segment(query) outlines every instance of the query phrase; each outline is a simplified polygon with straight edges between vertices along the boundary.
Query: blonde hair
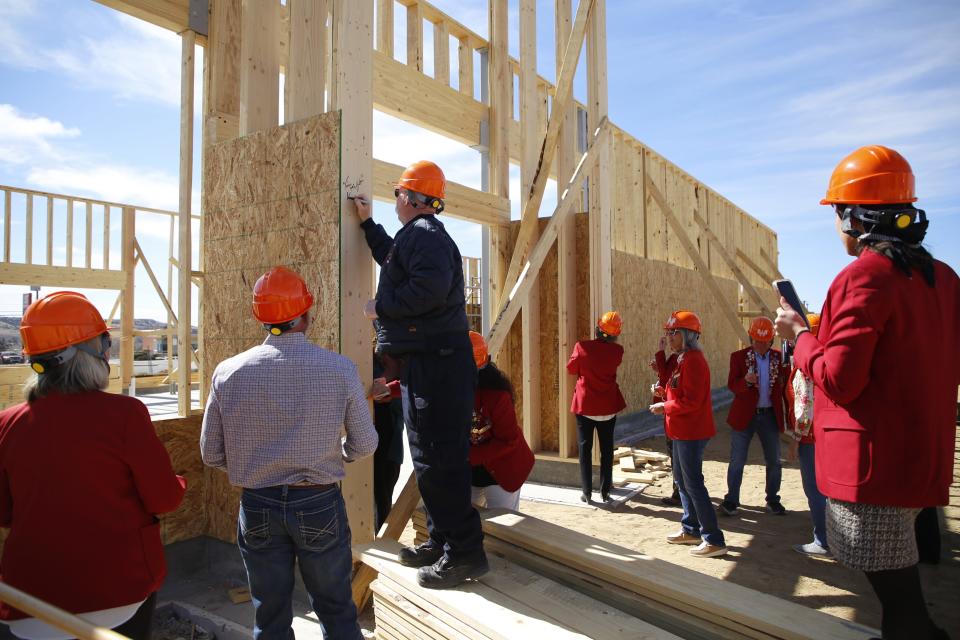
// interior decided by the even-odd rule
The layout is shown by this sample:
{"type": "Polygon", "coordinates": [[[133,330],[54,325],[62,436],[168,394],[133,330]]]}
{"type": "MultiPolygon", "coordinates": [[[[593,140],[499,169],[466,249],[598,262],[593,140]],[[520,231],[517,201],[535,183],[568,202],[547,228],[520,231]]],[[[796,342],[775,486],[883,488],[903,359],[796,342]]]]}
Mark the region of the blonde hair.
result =
{"type": "MultiPolygon", "coordinates": [[[[109,379],[109,365],[102,359],[78,349],[73,358],[60,366],[50,368],[46,373],[40,374],[33,373],[23,386],[24,399],[28,402],[33,402],[52,393],[74,394],[106,389],[109,379]]],[[[101,348],[101,336],[79,344],[85,345],[95,352],[99,352],[101,348]]]]}

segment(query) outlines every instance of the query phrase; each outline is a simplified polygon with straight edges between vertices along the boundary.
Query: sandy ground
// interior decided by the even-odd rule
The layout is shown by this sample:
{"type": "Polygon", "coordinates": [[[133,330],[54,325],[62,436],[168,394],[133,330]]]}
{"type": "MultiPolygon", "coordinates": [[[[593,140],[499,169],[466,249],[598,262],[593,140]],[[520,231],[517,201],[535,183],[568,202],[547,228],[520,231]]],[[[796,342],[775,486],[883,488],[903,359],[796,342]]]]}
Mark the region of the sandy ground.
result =
{"type": "MultiPolygon", "coordinates": [[[[737,516],[719,519],[731,552],[724,558],[700,559],[688,556],[688,548],[665,544],[664,537],[679,530],[680,509],[661,505],[660,498],[672,491],[666,478],[615,510],[597,508],[585,519],[585,508],[523,501],[520,510],[552,522],[698,571],[877,628],[880,623],[880,605],[863,574],[849,570],[832,561],[811,559],[794,552],[791,545],[812,540],[812,526],[796,462],[784,464],[781,499],[789,514],[781,517],[764,512],[764,469],[759,441],[753,439],[740,497],[744,505],[737,516]]],[[[952,506],[945,509],[941,521],[943,551],[941,563],[936,566],[920,565],[925,595],[933,619],[954,637],[960,636],[960,472],[956,472],[951,494],[952,506]]],[[[707,488],[716,505],[726,491],[726,474],[730,440],[724,412],[717,414],[718,433],[706,450],[704,468],[707,488]]],[[[667,452],[663,437],[640,442],[637,447],[667,452]]]]}

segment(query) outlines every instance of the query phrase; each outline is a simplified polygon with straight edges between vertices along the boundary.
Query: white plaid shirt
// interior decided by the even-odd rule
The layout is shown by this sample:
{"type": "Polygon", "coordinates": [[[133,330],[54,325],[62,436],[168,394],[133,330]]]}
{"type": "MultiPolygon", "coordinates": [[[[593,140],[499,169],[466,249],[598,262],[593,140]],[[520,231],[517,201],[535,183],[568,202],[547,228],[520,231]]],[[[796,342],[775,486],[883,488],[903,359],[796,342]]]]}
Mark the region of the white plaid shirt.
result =
{"type": "Polygon", "coordinates": [[[371,455],[376,448],[378,439],[370,414],[365,392],[355,365],[347,358],[310,343],[301,332],[267,337],[264,343],[221,362],[214,371],[200,438],[201,455],[205,464],[227,471],[231,484],[251,489],[303,482],[321,484],[337,482],[344,477],[343,456],[351,460],[371,455]],[[340,440],[345,426],[346,439],[340,440]]]}

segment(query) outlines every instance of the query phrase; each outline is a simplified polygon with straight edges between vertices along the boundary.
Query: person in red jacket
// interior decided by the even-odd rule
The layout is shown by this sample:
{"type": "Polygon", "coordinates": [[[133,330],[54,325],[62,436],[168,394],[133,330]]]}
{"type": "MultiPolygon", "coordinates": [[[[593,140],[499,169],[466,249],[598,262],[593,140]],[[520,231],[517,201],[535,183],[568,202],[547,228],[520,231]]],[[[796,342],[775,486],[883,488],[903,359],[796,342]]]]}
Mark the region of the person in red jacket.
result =
{"type": "Polygon", "coordinates": [[[883,638],[946,638],[929,618],[920,583],[914,521],[921,508],[947,504],[953,474],[957,388],[960,381],[960,279],[950,267],[932,257],[922,245],[928,224],[925,212],[915,208],[914,177],[909,163],[897,151],[877,145],[860,148],[843,159],[834,171],[823,203],[835,206],[837,231],[847,253],[856,258],[836,276],[827,293],[817,337],[807,329],[802,317],[782,300],[776,323],[779,335],[796,343],[795,364],[817,386],[814,413],[817,487],[827,496],[827,533],[832,553],[842,565],[864,571],[882,605],[883,638]]]}
{"type": "MultiPolygon", "coordinates": [[[[794,551],[813,557],[831,557],[826,534],[825,513],[826,498],[817,488],[815,470],[815,439],[813,433],[813,411],[815,394],[813,382],[794,366],[784,387],[787,433],[790,437],[788,460],[799,460],[802,484],[813,523],[813,542],[794,545],[794,551]]],[[[815,313],[807,313],[807,320],[813,335],[817,337],[820,321],[820,315],[815,313]]]]}
{"type": "MultiPolygon", "coordinates": [[[[168,453],[156,435],[146,407],[134,398],[102,392],[108,384],[110,339],[107,326],[96,308],[82,294],[64,291],[51,294],[33,303],[25,312],[20,328],[25,353],[35,374],[24,385],[25,402],[0,412],[0,526],[10,529],[0,560],[1,581],[69,612],[79,614],[91,622],[135,639],[148,638],[159,588],[167,572],[157,515],[177,509],[185,492],[185,480],[173,473],[168,453]]],[[[65,638],[69,636],[4,604],[0,604],[0,618],[21,638],[65,638]]]]}
{"type": "Polygon", "coordinates": [[[734,515],[740,506],[740,491],[745,463],[753,436],[757,434],[762,447],[766,469],[766,510],[777,515],[785,515],[786,511],[781,503],[779,493],[782,475],[779,435],[784,429],[783,386],[789,369],[784,366],[781,351],[772,348],[774,333],[773,321],[765,317],[757,317],[752,322],[748,333],[752,341],[751,346],[731,354],[728,377],[728,387],[735,395],[726,420],[732,428],[730,458],[727,474],[728,491],[718,508],[719,512],[727,516],[734,515]]]}
{"type": "Polygon", "coordinates": [[[617,311],[603,313],[597,324],[594,340],[582,340],[577,342],[566,366],[569,373],[578,376],[570,411],[576,415],[582,495],[580,500],[590,504],[592,492],[592,462],[593,432],[597,433],[600,449],[600,486],[602,502],[607,502],[612,484],[613,450],[613,436],[617,413],[627,406],[616,380],[616,372],[623,359],[623,347],[615,342],[622,331],[622,318],[617,311]]]}
{"type": "Polygon", "coordinates": [[[699,344],[701,324],[696,313],[681,310],[673,313],[665,326],[673,349],[679,352],[677,366],[666,386],[667,401],[651,404],[650,411],[658,415],[665,415],[666,434],[673,440],[673,475],[679,488],[683,513],[680,532],[667,537],[667,542],[672,544],[697,545],[689,554],[700,557],[717,557],[728,553],[723,534],[719,527],[716,513],[705,485],[702,470],[703,457],[706,446],[716,432],[712,410],[709,366],[699,344]]]}
{"type": "Polygon", "coordinates": [[[472,469],[472,501],[477,506],[491,508],[504,508],[516,511],[519,507],[520,489],[534,466],[535,458],[518,424],[514,406],[513,387],[509,380],[490,360],[486,342],[480,333],[470,331],[470,337],[478,370],[478,384],[475,399],[469,458],[472,469]]]}
{"type": "MultiPolygon", "coordinates": [[[[659,339],[658,350],[650,362],[650,366],[657,375],[658,379],[652,390],[654,403],[666,401],[666,386],[677,364],[678,354],[671,346],[671,353],[668,358],[665,352],[669,338],[665,335],[659,339]]],[[[671,495],[661,498],[662,503],[669,506],[681,506],[678,485],[673,481],[672,486],[673,490],[671,495]]],[[[667,435],[665,438],[669,455],[672,461],[673,452],[672,447],[672,441],[667,435]]]]}

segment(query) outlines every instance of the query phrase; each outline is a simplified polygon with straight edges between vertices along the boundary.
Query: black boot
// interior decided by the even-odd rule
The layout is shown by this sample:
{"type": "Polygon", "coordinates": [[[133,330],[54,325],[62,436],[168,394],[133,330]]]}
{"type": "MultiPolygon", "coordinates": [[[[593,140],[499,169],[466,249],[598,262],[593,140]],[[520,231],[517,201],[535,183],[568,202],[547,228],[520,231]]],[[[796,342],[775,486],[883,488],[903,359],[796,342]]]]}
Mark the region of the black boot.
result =
{"type": "Polygon", "coordinates": [[[444,553],[443,547],[431,539],[427,540],[429,541],[413,547],[406,547],[401,550],[398,555],[398,560],[402,565],[410,567],[426,567],[435,563],[443,557],[444,553]]]}
{"type": "Polygon", "coordinates": [[[456,586],[469,579],[476,579],[486,574],[489,570],[489,565],[485,555],[482,551],[480,556],[469,560],[453,560],[445,555],[433,565],[419,568],[417,575],[417,582],[421,587],[435,589],[444,589],[456,586]]]}

